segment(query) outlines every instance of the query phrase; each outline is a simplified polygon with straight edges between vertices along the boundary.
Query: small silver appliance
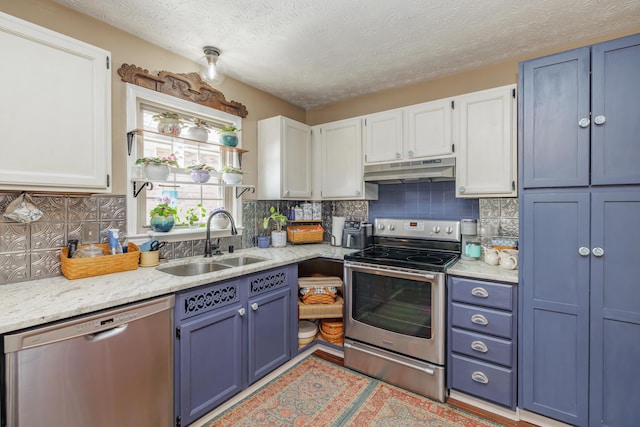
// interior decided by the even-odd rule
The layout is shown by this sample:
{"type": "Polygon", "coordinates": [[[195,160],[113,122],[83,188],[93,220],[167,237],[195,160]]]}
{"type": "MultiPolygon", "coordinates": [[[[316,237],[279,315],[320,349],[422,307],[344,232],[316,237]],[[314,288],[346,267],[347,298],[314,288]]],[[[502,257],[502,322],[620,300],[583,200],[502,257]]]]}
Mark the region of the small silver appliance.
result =
{"type": "Polygon", "coordinates": [[[461,233],[461,242],[462,246],[461,255],[461,259],[466,260],[475,260],[480,259],[482,251],[480,242],[479,242],[477,234],[477,219],[463,219],[460,221],[461,233]]]}

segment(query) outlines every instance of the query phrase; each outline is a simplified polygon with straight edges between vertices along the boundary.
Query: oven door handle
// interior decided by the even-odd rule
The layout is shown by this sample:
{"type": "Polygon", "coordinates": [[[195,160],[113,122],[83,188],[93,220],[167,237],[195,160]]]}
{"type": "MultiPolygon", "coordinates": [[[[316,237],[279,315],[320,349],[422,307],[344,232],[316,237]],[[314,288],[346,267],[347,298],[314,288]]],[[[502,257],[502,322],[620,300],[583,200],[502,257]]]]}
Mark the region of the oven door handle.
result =
{"type": "Polygon", "coordinates": [[[382,359],[388,361],[402,365],[406,367],[420,371],[432,376],[435,374],[435,370],[432,368],[428,368],[420,366],[407,362],[387,356],[386,355],[371,351],[353,344],[345,342],[344,347],[367,354],[371,356],[377,357],[382,359]]]}
{"type": "Polygon", "coordinates": [[[407,277],[419,278],[420,279],[434,280],[435,276],[433,274],[425,273],[415,273],[402,270],[398,269],[390,269],[382,267],[373,267],[365,266],[361,264],[344,263],[345,268],[350,268],[360,270],[370,271],[377,274],[384,273],[388,273],[400,275],[407,277]]]}

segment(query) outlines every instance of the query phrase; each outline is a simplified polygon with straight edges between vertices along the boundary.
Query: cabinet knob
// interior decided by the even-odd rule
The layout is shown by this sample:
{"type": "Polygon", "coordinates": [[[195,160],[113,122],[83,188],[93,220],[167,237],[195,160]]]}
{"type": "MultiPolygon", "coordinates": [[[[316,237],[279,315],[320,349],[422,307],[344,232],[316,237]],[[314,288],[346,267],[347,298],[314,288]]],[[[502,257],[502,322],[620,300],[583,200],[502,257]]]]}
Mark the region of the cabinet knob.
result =
{"type": "Polygon", "coordinates": [[[356,196],[360,196],[361,194],[362,193],[358,190],[356,190],[355,193],[356,196]]]}
{"type": "Polygon", "coordinates": [[[588,118],[584,117],[579,120],[578,124],[581,128],[585,128],[589,126],[590,122],[590,121],[588,118]]]}
{"type": "Polygon", "coordinates": [[[471,294],[474,296],[482,298],[486,298],[489,296],[489,292],[484,288],[482,287],[476,287],[471,290],[471,294]]]}
{"type": "Polygon", "coordinates": [[[238,311],[238,312],[240,316],[244,316],[246,312],[245,308],[240,308],[238,311]]]}
{"type": "Polygon", "coordinates": [[[489,382],[487,375],[482,372],[478,371],[474,371],[471,376],[472,380],[479,383],[486,384],[489,382]]]}
{"type": "Polygon", "coordinates": [[[489,322],[487,318],[484,316],[480,314],[475,314],[471,316],[471,322],[475,324],[484,326],[488,325],[489,322]]]}
{"type": "Polygon", "coordinates": [[[258,309],[259,305],[257,303],[253,303],[252,305],[251,303],[251,308],[254,312],[255,311],[258,309]]]}
{"type": "Polygon", "coordinates": [[[290,192],[288,189],[285,193],[285,195],[287,198],[290,194],[290,192]]]}
{"type": "Polygon", "coordinates": [[[486,353],[488,352],[488,348],[484,342],[480,341],[473,341],[471,344],[471,348],[476,351],[484,353],[486,353]]]}
{"type": "Polygon", "coordinates": [[[586,247],[582,246],[584,247],[580,247],[578,251],[581,256],[588,256],[590,253],[590,251],[588,247],[586,247]]]}
{"type": "Polygon", "coordinates": [[[459,192],[462,193],[466,192],[465,191],[465,187],[464,186],[460,186],[459,188],[459,192]]]}
{"type": "Polygon", "coordinates": [[[594,247],[592,251],[593,255],[597,257],[601,257],[604,255],[604,251],[603,249],[599,247],[594,247]]]}
{"type": "Polygon", "coordinates": [[[397,152],[395,154],[395,158],[398,159],[402,158],[401,157],[401,153],[397,152]]]}
{"type": "Polygon", "coordinates": [[[408,156],[411,157],[415,156],[414,155],[414,152],[411,150],[408,151],[408,156]]]}
{"type": "Polygon", "coordinates": [[[594,123],[597,125],[601,125],[605,123],[606,119],[606,117],[602,115],[599,115],[594,118],[594,123]]]}

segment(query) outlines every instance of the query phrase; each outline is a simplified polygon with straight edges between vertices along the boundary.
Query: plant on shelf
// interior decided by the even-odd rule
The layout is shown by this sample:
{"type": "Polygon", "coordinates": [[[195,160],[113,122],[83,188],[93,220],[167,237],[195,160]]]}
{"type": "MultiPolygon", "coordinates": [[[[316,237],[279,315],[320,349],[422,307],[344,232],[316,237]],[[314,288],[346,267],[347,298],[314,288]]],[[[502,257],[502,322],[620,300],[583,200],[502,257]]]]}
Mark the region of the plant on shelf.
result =
{"type": "Polygon", "coordinates": [[[205,170],[211,172],[211,171],[215,172],[216,171],[214,167],[208,166],[205,164],[195,164],[197,165],[192,165],[188,166],[185,168],[185,172],[190,172],[200,170],[205,170]]]}
{"type": "Polygon", "coordinates": [[[179,136],[183,127],[185,123],[180,117],[177,113],[167,112],[162,112],[152,116],[153,119],[158,122],[158,132],[175,136],[179,136]]]}
{"type": "Polygon", "coordinates": [[[192,180],[197,183],[205,183],[209,181],[210,177],[210,172],[216,172],[215,168],[208,166],[205,164],[197,164],[195,165],[188,166],[185,168],[185,172],[190,173],[192,180]]]}
{"type": "Polygon", "coordinates": [[[162,181],[167,180],[171,172],[170,170],[170,166],[178,168],[179,166],[176,155],[172,152],[169,156],[163,157],[146,157],[138,158],[135,163],[139,165],[144,165],[144,171],[147,179],[154,181],[162,181]]]}
{"type": "Polygon", "coordinates": [[[219,213],[215,213],[215,212],[224,210],[224,207],[218,207],[212,211],[213,216],[211,220],[211,224],[212,228],[217,229],[226,229],[230,223],[229,219],[226,215],[219,213]]]}
{"type": "Polygon", "coordinates": [[[201,203],[198,203],[196,207],[188,208],[185,213],[186,217],[185,218],[185,223],[189,225],[192,228],[196,228],[203,227],[206,225],[200,222],[204,219],[206,219],[206,215],[207,213],[206,208],[203,207],[201,203]]]}
{"type": "Polygon", "coordinates": [[[214,127],[208,122],[199,118],[195,117],[191,119],[190,118],[189,123],[193,125],[188,128],[188,133],[190,138],[206,142],[208,139],[209,133],[214,127]]]}
{"type": "Polygon", "coordinates": [[[272,206],[269,211],[271,214],[263,219],[263,227],[265,230],[268,229],[270,220],[273,220],[276,229],[271,232],[271,242],[274,247],[281,247],[286,246],[286,232],[281,229],[286,224],[287,220],[286,216],[281,213],[272,206]]]}
{"type": "Polygon", "coordinates": [[[153,231],[164,232],[170,231],[173,227],[176,221],[179,221],[177,209],[170,204],[168,199],[164,198],[161,202],[152,209],[151,209],[149,214],[151,218],[150,224],[153,231]]]}
{"type": "Polygon", "coordinates": [[[230,165],[226,165],[221,169],[223,181],[227,184],[234,185],[240,184],[242,181],[242,176],[244,173],[241,168],[230,165]]]}
{"type": "Polygon", "coordinates": [[[237,133],[241,131],[241,129],[239,129],[234,125],[229,125],[221,127],[217,131],[220,136],[220,140],[224,146],[229,146],[234,147],[238,144],[238,140],[237,133]]]}

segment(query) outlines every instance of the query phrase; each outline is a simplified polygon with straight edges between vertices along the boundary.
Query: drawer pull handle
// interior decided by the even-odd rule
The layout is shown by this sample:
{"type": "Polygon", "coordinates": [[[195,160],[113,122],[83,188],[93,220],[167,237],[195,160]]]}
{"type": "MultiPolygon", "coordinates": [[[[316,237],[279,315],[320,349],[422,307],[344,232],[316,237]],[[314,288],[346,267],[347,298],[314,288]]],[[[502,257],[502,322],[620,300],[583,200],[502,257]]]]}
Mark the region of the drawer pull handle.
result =
{"type": "Polygon", "coordinates": [[[488,325],[489,322],[487,318],[484,316],[480,314],[475,314],[471,316],[471,321],[472,323],[484,326],[488,325]]]}
{"type": "Polygon", "coordinates": [[[486,384],[490,381],[489,380],[487,376],[482,372],[478,371],[474,371],[471,376],[472,380],[479,383],[486,384]]]}
{"type": "Polygon", "coordinates": [[[488,291],[484,288],[480,287],[476,287],[472,289],[471,294],[474,296],[482,298],[487,298],[489,295],[488,291]]]}
{"type": "Polygon", "coordinates": [[[476,351],[484,353],[486,353],[488,352],[488,348],[484,342],[480,341],[473,341],[471,344],[471,348],[476,351]]]}

